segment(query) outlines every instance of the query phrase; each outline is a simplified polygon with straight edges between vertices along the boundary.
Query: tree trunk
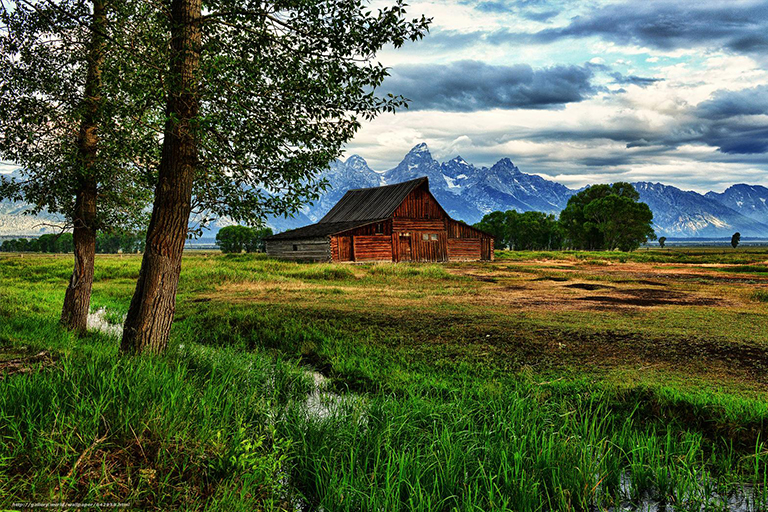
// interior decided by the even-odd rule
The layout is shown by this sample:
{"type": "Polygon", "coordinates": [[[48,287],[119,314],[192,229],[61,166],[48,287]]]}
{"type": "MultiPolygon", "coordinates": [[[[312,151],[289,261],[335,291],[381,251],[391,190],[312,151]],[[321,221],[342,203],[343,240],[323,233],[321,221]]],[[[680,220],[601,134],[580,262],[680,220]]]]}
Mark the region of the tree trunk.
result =
{"type": "Polygon", "coordinates": [[[138,281],[127,315],[120,349],[122,353],[163,352],[166,348],[175,310],[175,300],[181,267],[181,257],[187,234],[191,203],[192,187],[198,159],[195,119],[199,112],[198,74],[201,39],[200,23],[201,13],[201,0],[173,0],[171,7],[171,66],[167,110],[167,120],[164,132],[163,148],[151,220],[147,233],[146,246],[138,281]]]}
{"type": "Polygon", "coordinates": [[[78,187],[73,218],[74,268],[65,295],[60,322],[67,328],[82,332],[86,330],[94,273],[96,226],[97,181],[93,167],[97,154],[98,138],[97,130],[102,102],[102,66],[104,58],[104,33],[106,21],[104,0],[94,0],[91,33],[87,59],[87,72],[83,105],[84,111],[78,138],[78,187]]]}

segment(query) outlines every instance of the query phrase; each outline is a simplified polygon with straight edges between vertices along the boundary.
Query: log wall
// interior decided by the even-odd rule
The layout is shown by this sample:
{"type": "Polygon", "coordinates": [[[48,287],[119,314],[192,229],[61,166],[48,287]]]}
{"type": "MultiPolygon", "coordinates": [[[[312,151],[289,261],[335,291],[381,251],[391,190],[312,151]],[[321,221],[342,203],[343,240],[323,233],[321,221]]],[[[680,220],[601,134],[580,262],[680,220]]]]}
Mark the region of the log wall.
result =
{"type": "Polygon", "coordinates": [[[482,232],[471,226],[449,218],[446,223],[447,224],[448,238],[469,238],[474,239],[486,237],[482,232]]]}
{"type": "Polygon", "coordinates": [[[379,223],[374,223],[363,226],[344,232],[343,235],[362,236],[385,235],[389,236],[392,234],[393,224],[392,218],[379,223]]]}
{"type": "Polygon", "coordinates": [[[397,232],[424,231],[441,232],[445,230],[445,221],[441,219],[419,219],[395,218],[393,221],[393,231],[397,232]]]}
{"type": "Polygon", "coordinates": [[[292,240],[266,240],[266,250],[267,254],[273,257],[292,260],[311,261],[331,261],[331,248],[329,239],[325,237],[321,238],[292,240]]]}
{"type": "Polygon", "coordinates": [[[392,236],[391,235],[353,236],[353,247],[354,261],[392,261],[392,236]]]}
{"type": "Polygon", "coordinates": [[[286,259],[324,261],[413,261],[442,262],[452,260],[493,260],[493,238],[477,229],[448,217],[429,191],[427,187],[423,186],[412,191],[395,211],[393,217],[379,223],[373,223],[327,237],[314,239],[267,241],[267,252],[271,255],[286,259]],[[435,235],[437,239],[433,240],[431,235],[435,235]]]}
{"type": "Polygon", "coordinates": [[[443,262],[448,261],[447,238],[445,231],[439,232],[429,231],[431,232],[413,232],[411,238],[412,261],[427,262],[443,262]],[[425,235],[437,234],[437,240],[423,240],[424,233],[425,235]]]}
{"type": "Polygon", "coordinates": [[[449,260],[453,261],[466,260],[481,260],[481,239],[477,238],[471,239],[449,238],[447,246],[449,260]]]}

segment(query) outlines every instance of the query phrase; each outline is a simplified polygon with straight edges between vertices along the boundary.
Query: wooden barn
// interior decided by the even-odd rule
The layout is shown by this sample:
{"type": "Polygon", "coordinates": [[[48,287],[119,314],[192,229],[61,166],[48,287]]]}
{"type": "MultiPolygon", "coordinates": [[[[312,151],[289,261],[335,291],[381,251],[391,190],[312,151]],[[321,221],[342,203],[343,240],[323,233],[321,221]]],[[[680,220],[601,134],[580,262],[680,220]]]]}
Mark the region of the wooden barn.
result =
{"type": "Polygon", "coordinates": [[[341,262],[404,261],[437,262],[469,260],[493,260],[493,236],[450,217],[431,194],[427,177],[397,184],[372,188],[350,190],[342,198],[320,221],[315,224],[277,234],[266,239],[266,252],[272,256],[285,259],[341,262]]]}

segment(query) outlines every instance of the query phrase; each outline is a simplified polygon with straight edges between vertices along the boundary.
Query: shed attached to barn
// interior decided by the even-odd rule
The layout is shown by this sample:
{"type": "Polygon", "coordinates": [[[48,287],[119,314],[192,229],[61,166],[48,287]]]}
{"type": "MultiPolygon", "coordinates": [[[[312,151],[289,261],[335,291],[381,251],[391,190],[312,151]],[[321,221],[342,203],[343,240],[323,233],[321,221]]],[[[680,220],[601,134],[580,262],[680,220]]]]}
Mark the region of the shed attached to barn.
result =
{"type": "Polygon", "coordinates": [[[492,235],[449,217],[430,191],[427,177],[401,183],[372,188],[350,190],[342,198],[320,221],[315,224],[277,234],[266,239],[266,253],[272,256],[285,259],[340,262],[403,261],[439,262],[469,260],[492,260],[494,240],[492,235]]]}

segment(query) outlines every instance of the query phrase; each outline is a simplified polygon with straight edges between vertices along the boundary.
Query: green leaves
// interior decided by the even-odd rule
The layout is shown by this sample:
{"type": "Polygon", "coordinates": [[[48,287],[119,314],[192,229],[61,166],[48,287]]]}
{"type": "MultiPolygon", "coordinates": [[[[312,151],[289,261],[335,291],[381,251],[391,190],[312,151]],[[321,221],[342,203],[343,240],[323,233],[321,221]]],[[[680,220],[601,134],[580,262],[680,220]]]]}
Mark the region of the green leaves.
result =
{"type": "Polygon", "coordinates": [[[591,250],[613,250],[632,251],[649,239],[656,239],[652,226],[653,215],[647,204],[639,202],[639,194],[630,183],[618,182],[611,185],[595,185],[580,192],[569,199],[566,209],[561,213],[560,222],[572,247],[591,250]]]}
{"type": "Polygon", "coordinates": [[[273,234],[271,228],[265,228],[257,229],[236,225],[222,228],[216,235],[216,242],[223,253],[259,252],[263,252],[265,248],[264,239],[273,234]]]}
{"type": "Polygon", "coordinates": [[[127,227],[145,223],[143,209],[148,200],[153,183],[152,172],[147,172],[147,164],[155,160],[158,151],[157,136],[147,122],[151,108],[138,109],[135,105],[144,99],[141,91],[133,87],[133,81],[123,79],[128,59],[123,58],[130,39],[124,27],[131,24],[132,11],[125,10],[132,2],[112,2],[106,12],[106,25],[103,29],[104,48],[103,79],[95,112],[88,112],[89,98],[86,89],[86,72],[90,56],[87,49],[92,35],[91,2],[84,0],[40,0],[0,6],[0,18],[6,28],[0,32],[0,129],[0,159],[19,164],[22,180],[14,184],[0,183],[0,198],[27,201],[30,214],[44,210],[61,214],[71,221],[74,215],[75,195],[83,179],[95,179],[98,185],[97,229],[108,229],[113,226],[127,227]],[[78,140],[81,123],[85,115],[95,116],[98,139],[96,160],[86,165],[78,151],[78,140]]]}
{"type": "Polygon", "coordinates": [[[541,212],[531,211],[522,213],[512,210],[504,212],[497,211],[485,215],[480,223],[474,224],[477,228],[493,234],[495,238],[495,248],[500,249],[509,248],[513,250],[556,250],[562,248],[564,239],[562,229],[554,215],[541,212]]]}
{"type": "MultiPolygon", "coordinates": [[[[374,57],[386,45],[398,46],[424,37],[431,21],[423,16],[408,20],[403,0],[395,0],[392,6],[373,11],[361,0],[280,0],[265,3],[253,0],[213,0],[204,2],[199,80],[200,112],[192,124],[198,132],[199,163],[192,206],[200,218],[228,217],[255,226],[270,216],[293,215],[305,204],[318,198],[326,185],[315,178],[340,152],[360,127],[360,122],[406,106],[405,98],[395,95],[378,96],[375,92],[389,73],[374,57]]],[[[72,216],[78,174],[84,171],[77,157],[77,128],[82,119],[91,5],[89,0],[38,0],[0,9],[1,22],[8,27],[0,38],[0,158],[20,164],[26,184],[0,187],[0,197],[23,198],[32,208],[72,216]]],[[[99,159],[90,169],[99,183],[99,229],[117,225],[143,228],[147,222],[145,209],[154,188],[164,125],[175,122],[165,112],[166,97],[178,88],[170,78],[169,19],[163,3],[129,0],[108,3],[104,55],[102,104],[99,113],[99,159]]]]}

